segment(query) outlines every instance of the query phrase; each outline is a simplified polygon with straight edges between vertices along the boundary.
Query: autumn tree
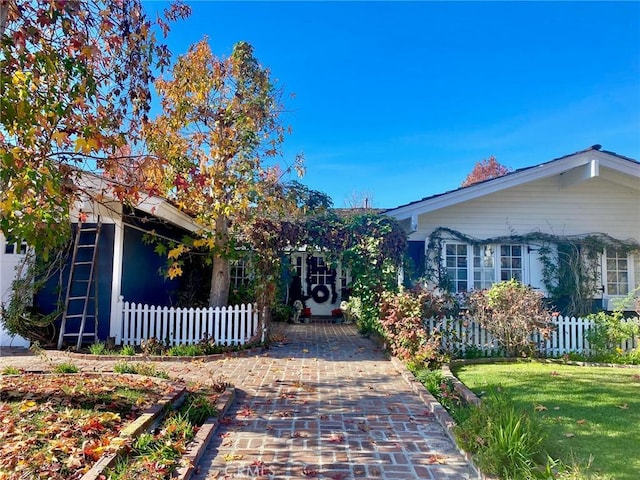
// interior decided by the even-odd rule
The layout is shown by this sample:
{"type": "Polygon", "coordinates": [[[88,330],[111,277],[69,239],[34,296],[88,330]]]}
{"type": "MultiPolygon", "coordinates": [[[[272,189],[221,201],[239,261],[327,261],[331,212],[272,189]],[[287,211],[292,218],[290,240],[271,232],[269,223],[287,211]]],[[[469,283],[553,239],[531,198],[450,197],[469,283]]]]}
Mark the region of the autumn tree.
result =
{"type": "Polygon", "coordinates": [[[466,187],[483,181],[501,177],[511,172],[511,169],[499,163],[494,156],[490,156],[488,159],[484,159],[476,163],[474,167],[463,182],[462,181],[461,187],[466,187]]]}
{"type": "Polygon", "coordinates": [[[69,229],[69,210],[80,193],[77,178],[80,170],[100,173],[124,167],[135,155],[123,149],[127,143],[135,143],[141,124],[150,108],[151,96],[149,89],[155,71],[169,64],[169,50],[156,39],[158,28],[166,34],[169,21],[188,15],[189,7],[176,3],[166,10],[163,18],[152,21],[147,17],[139,0],[85,0],[63,1],[0,0],[0,229],[8,238],[24,240],[44,253],[63,242],[69,229]]]}
{"type": "MultiPolygon", "coordinates": [[[[170,78],[159,78],[155,86],[161,98],[162,113],[146,127],[147,144],[152,152],[166,162],[166,193],[182,210],[194,215],[203,228],[202,238],[193,242],[193,247],[207,248],[214,254],[210,298],[210,306],[227,305],[229,289],[229,259],[234,255],[238,230],[251,224],[252,220],[279,206],[285,198],[284,191],[279,184],[281,177],[289,171],[272,161],[281,155],[281,147],[286,131],[280,121],[282,93],[271,80],[269,71],[259,63],[250,44],[243,42],[236,43],[230,56],[226,58],[215,56],[205,38],[177,59],[170,78]]],[[[169,252],[169,258],[176,260],[191,247],[180,245],[169,252]]],[[[169,276],[181,274],[180,262],[176,261],[169,268],[169,276]]],[[[301,173],[302,164],[299,157],[292,166],[301,173]]]]}

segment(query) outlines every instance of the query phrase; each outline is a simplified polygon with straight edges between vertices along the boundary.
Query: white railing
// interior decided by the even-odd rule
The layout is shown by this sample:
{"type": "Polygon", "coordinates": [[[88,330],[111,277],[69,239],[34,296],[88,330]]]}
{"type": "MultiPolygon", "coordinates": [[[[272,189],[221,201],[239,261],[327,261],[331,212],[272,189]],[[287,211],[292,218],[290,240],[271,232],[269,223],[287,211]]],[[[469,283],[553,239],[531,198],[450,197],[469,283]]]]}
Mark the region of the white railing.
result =
{"type": "Polygon", "coordinates": [[[140,345],[143,340],[154,338],[168,346],[195,344],[206,338],[217,345],[234,346],[243,345],[258,335],[259,325],[258,312],[252,304],[223,307],[209,308],[180,308],[152,306],[125,302],[121,296],[118,304],[121,314],[120,336],[116,336],[116,343],[124,345],[140,345]]]}
{"type": "MultiPolygon", "coordinates": [[[[426,319],[426,326],[429,331],[437,330],[444,333],[442,343],[445,350],[452,352],[464,352],[471,347],[481,351],[485,355],[498,353],[500,349],[498,342],[492,337],[490,333],[481,327],[478,322],[454,318],[446,318],[442,319],[426,319]]],[[[593,353],[585,334],[595,325],[592,320],[580,318],[558,316],[552,318],[553,329],[546,340],[539,333],[532,336],[531,341],[537,346],[540,353],[545,356],[553,357],[572,352],[579,352],[587,354],[593,353]]],[[[640,338],[634,337],[622,343],[619,347],[624,351],[629,351],[640,346],[640,338]]],[[[629,318],[623,322],[637,322],[637,319],[629,318]]]]}

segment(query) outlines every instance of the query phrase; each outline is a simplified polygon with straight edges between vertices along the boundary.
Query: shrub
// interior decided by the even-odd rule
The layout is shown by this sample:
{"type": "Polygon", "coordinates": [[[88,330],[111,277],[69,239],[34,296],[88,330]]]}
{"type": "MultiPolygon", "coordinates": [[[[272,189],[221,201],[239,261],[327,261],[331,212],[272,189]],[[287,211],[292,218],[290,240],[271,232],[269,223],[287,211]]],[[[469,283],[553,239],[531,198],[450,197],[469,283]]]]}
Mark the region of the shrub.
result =
{"type": "Polygon", "coordinates": [[[459,446],[464,450],[472,453],[482,471],[487,474],[497,475],[506,479],[527,479],[535,477],[539,463],[544,463],[542,444],[544,439],[540,425],[525,413],[517,410],[511,400],[498,390],[490,392],[479,407],[470,407],[470,415],[454,428],[459,446]]]}
{"type": "Polygon", "coordinates": [[[76,365],[73,364],[68,362],[64,362],[55,366],[53,370],[54,373],[76,373],[80,370],[79,369],[76,365]]]}
{"type": "Polygon", "coordinates": [[[121,347],[120,355],[125,356],[131,356],[135,355],[136,351],[135,346],[131,345],[125,345],[121,347]]]}
{"type": "Polygon", "coordinates": [[[445,359],[440,347],[441,333],[436,331],[428,333],[425,327],[424,318],[431,317],[439,318],[445,316],[451,306],[451,298],[422,288],[415,288],[411,290],[403,290],[397,293],[384,291],[380,308],[381,316],[380,321],[382,333],[388,343],[391,353],[407,363],[408,367],[413,371],[426,367],[438,366],[445,359]]]}
{"type": "Polygon", "coordinates": [[[125,374],[135,374],[160,378],[167,379],[169,378],[168,373],[162,370],[158,370],[153,364],[148,364],[138,363],[134,364],[122,361],[115,364],[112,370],[116,373],[125,374]]]}
{"type": "Polygon", "coordinates": [[[2,371],[2,375],[17,375],[22,373],[21,370],[13,366],[5,366],[2,371]]]}
{"type": "Polygon", "coordinates": [[[205,346],[198,344],[180,344],[170,347],[166,352],[168,356],[198,356],[205,355],[205,346]]]}
{"type": "Polygon", "coordinates": [[[640,335],[640,324],[637,318],[633,319],[625,320],[624,315],[625,308],[629,304],[634,302],[637,307],[638,300],[634,298],[635,290],[626,298],[620,301],[612,313],[608,313],[603,311],[588,315],[587,319],[592,320],[595,324],[585,335],[596,356],[620,356],[623,352],[619,351],[621,343],[635,336],[640,335]]]}
{"type": "Polygon", "coordinates": [[[551,313],[545,306],[542,294],[512,279],[508,281],[495,284],[489,289],[472,292],[469,296],[469,315],[494,336],[507,355],[511,356],[530,355],[535,352],[535,346],[530,341],[532,333],[539,332],[546,337],[553,327],[550,321],[551,313]]]}

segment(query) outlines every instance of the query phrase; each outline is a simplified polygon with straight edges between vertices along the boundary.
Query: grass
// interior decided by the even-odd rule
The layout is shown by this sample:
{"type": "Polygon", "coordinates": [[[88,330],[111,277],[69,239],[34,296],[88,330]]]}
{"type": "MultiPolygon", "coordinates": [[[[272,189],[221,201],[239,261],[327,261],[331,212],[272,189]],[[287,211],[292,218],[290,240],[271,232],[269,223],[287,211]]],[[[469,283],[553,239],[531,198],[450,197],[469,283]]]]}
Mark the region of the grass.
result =
{"type": "Polygon", "coordinates": [[[550,456],[581,470],[581,479],[628,480],[636,479],[640,470],[640,456],[637,449],[640,444],[640,369],[585,367],[529,362],[457,366],[454,371],[457,377],[477,394],[496,388],[501,388],[512,398],[516,407],[540,419],[546,437],[545,448],[550,456]]]}

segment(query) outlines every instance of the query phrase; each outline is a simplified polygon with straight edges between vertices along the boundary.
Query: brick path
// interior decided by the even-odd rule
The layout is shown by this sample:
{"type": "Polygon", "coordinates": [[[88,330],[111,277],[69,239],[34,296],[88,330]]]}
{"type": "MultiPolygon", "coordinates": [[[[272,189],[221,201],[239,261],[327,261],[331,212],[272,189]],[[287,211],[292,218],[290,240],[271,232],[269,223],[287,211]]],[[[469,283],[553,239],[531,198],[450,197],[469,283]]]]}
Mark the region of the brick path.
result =
{"type": "MultiPolygon", "coordinates": [[[[205,382],[224,377],[236,387],[236,400],[221,423],[198,466],[194,480],[272,478],[282,480],[311,478],[330,479],[376,478],[383,479],[466,479],[472,477],[472,470],[447,435],[441,425],[405,379],[372,341],[358,335],[354,326],[323,323],[286,325],[286,341],[263,354],[205,362],[164,362],[159,367],[180,378],[205,382]]],[[[7,356],[5,349],[0,360],[0,368],[9,365],[47,369],[43,359],[31,356],[7,356]]],[[[113,361],[99,361],[73,358],[72,362],[87,371],[106,371],[112,369],[113,361]]],[[[54,363],[67,359],[59,352],[49,360],[54,363]]]]}

